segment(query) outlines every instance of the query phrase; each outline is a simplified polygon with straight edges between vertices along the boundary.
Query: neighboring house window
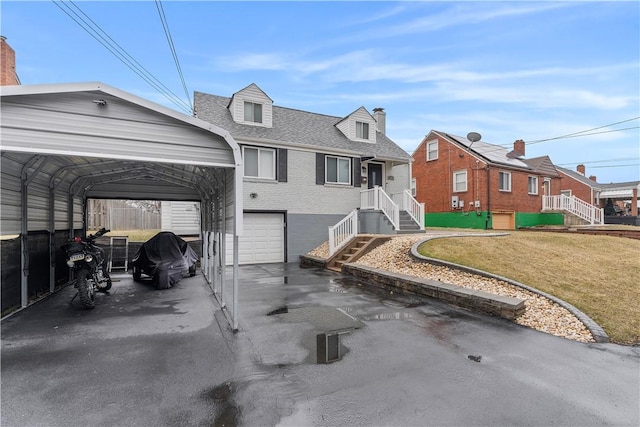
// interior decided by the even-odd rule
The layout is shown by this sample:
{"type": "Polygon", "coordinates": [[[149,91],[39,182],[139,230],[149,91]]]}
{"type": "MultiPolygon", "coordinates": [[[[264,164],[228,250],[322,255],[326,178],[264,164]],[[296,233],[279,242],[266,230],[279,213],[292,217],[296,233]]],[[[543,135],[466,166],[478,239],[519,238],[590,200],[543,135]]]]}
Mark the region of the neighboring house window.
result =
{"type": "Polygon", "coordinates": [[[411,195],[415,197],[416,196],[417,188],[417,183],[416,178],[412,178],[411,181],[411,195]]]}
{"type": "Polygon", "coordinates": [[[528,179],[528,193],[530,194],[537,195],[538,193],[538,177],[533,176],[529,176],[528,179]]]}
{"type": "Polygon", "coordinates": [[[326,156],[325,182],[336,184],[344,184],[351,185],[351,158],[343,158],[330,156],[326,156]]]}
{"type": "Polygon", "coordinates": [[[507,172],[501,172],[503,171],[499,172],[499,190],[502,191],[510,192],[511,190],[511,173],[507,172]]]}
{"type": "Polygon", "coordinates": [[[356,137],[360,139],[369,139],[369,124],[367,123],[356,121],[356,137]]]}
{"type": "Polygon", "coordinates": [[[262,104],[254,103],[244,101],[244,121],[247,122],[262,123],[262,104]]]}
{"type": "Polygon", "coordinates": [[[275,161],[276,159],[275,150],[265,148],[243,147],[244,171],[244,176],[248,177],[268,179],[275,179],[275,161]]]}
{"type": "Polygon", "coordinates": [[[570,197],[572,196],[572,191],[570,190],[561,190],[560,194],[565,196],[570,197]]]}
{"type": "Polygon", "coordinates": [[[434,160],[438,159],[438,142],[436,139],[435,141],[427,142],[427,161],[434,160]]]}
{"type": "Polygon", "coordinates": [[[456,192],[463,192],[467,191],[467,172],[465,169],[464,171],[460,171],[454,172],[453,177],[453,191],[456,192]]]}

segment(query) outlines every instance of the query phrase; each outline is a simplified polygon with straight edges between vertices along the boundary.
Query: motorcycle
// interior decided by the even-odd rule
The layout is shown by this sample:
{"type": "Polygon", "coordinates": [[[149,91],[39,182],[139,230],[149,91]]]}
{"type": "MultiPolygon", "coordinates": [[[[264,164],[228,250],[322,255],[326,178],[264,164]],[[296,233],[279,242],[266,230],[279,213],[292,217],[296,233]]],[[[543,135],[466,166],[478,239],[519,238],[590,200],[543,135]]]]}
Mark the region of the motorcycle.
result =
{"type": "Polygon", "coordinates": [[[109,232],[110,230],[103,228],[97,232],[83,239],[77,236],[73,239],[63,246],[67,259],[66,264],[72,269],[74,280],[71,282],[77,290],[77,293],[72,300],[79,296],[82,306],[86,309],[91,309],[95,307],[95,292],[107,292],[112,286],[112,282],[106,267],[106,258],[103,249],[95,245],[95,240],[99,237],[109,232]]]}

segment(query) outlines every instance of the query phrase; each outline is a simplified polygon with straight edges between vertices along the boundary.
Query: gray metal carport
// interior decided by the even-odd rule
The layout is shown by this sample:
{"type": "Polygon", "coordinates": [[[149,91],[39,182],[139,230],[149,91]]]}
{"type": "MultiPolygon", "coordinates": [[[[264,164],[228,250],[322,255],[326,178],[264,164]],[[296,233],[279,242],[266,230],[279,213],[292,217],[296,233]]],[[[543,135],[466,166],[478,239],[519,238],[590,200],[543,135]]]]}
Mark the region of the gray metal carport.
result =
{"type": "Polygon", "coordinates": [[[0,89],[1,170],[0,231],[2,235],[19,235],[21,256],[20,279],[21,307],[29,305],[29,275],[45,266],[31,264],[30,233],[47,231],[49,235],[49,292],[54,292],[56,284],[56,260],[60,239],[72,237],[76,231],[86,232],[85,219],[86,200],[90,198],[181,200],[200,201],[202,208],[203,273],[223,306],[233,329],[238,329],[238,262],[237,241],[242,232],[242,159],[238,145],[227,131],[199,119],[186,115],[101,83],[81,83],[20,86],[5,86],[0,89]],[[230,232],[234,237],[233,289],[230,299],[226,290],[224,235],[230,232]]]}

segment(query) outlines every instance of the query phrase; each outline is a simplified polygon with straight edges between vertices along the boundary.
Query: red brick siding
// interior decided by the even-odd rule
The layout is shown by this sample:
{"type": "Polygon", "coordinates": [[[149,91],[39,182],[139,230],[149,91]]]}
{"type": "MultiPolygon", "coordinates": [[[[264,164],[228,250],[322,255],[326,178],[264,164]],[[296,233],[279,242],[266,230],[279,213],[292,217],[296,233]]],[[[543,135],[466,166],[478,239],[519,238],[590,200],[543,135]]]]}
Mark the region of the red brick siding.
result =
{"type": "Polygon", "coordinates": [[[579,181],[560,172],[561,177],[560,187],[560,191],[566,191],[570,190],[572,195],[586,202],[591,204],[595,202],[592,198],[592,191],[590,187],[579,181]]]}
{"type": "Polygon", "coordinates": [[[15,52],[6,42],[3,36],[0,40],[0,85],[18,85],[19,83],[16,72],[15,56],[15,52]]]}

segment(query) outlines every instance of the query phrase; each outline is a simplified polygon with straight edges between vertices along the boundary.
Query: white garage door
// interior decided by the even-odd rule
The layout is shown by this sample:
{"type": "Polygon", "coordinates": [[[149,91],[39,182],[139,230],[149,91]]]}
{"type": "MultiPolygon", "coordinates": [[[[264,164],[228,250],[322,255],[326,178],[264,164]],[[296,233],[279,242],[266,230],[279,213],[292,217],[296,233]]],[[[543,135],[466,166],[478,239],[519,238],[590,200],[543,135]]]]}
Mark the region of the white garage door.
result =
{"type": "MultiPolygon", "coordinates": [[[[243,216],[243,235],[239,239],[239,264],[254,264],[265,263],[284,262],[284,215],[280,213],[245,213],[243,216]]],[[[232,243],[232,236],[227,234],[226,243],[226,264],[231,265],[233,260],[232,243]]]]}

